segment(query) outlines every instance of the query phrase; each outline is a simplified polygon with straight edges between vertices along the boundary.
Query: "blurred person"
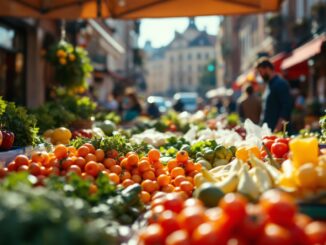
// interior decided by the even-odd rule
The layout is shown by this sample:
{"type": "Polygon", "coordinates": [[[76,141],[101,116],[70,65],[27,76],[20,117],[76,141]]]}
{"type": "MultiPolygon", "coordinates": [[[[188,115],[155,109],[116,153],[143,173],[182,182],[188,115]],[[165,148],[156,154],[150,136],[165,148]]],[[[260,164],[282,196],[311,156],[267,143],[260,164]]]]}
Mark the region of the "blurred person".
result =
{"type": "Polygon", "coordinates": [[[178,112],[183,112],[184,110],[184,103],[180,100],[182,99],[178,99],[173,106],[173,109],[178,112]]]}
{"type": "Polygon", "coordinates": [[[152,118],[159,118],[161,114],[157,105],[158,104],[156,104],[153,102],[149,103],[148,102],[147,112],[148,116],[152,118]]]}
{"type": "Polygon", "coordinates": [[[140,103],[135,92],[129,92],[123,99],[123,120],[126,121],[131,121],[138,117],[141,113],[142,111],[140,103]]]}
{"type": "Polygon", "coordinates": [[[238,110],[240,118],[244,121],[245,119],[249,119],[254,123],[259,125],[262,108],[261,99],[254,93],[254,89],[252,85],[250,84],[246,86],[245,85],[242,96],[238,99],[237,104],[238,102],[238,110]]]}
{"type": "Polygon", "coordinates": [[[217,109],[219,114],[221,114],[225,112],[224,106],[222,100],[220,99],[218,99],[215,105],[217,109]]]}
{"type": "Polygon", "coordinates": [[[116,100],[112,94],[110,94],[107,96],[107,100],[105,104],[105,108],[109,110],[110,111],[112,111],[117,112],[119,107],[118,101],[116,100]]]}
{"type": "Polygon", "coordinates": [[[282,78],[275,72],[273,64],[269,60],[265,58],[260,58],[257,63],[256,68],[262,78],[267,85],[263,94],[263,122],[266,122],[269,127],[272,131],[277,132],[283,130],[283,124],[290,121],[290,119],[292,108],[292,101],[290,93],[290,88],[288,82],[282,78]]]}

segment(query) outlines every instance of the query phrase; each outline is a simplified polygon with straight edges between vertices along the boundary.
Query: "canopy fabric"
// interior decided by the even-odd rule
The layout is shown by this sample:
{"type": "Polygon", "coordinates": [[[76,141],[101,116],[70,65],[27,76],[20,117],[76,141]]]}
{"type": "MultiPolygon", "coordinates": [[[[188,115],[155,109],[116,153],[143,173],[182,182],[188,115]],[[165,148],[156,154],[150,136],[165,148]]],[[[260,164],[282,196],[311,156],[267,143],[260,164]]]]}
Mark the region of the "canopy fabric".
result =
{"type": "Polygon", "coordinates": [[[322,43],[326,40],[326,35],[323,35],[318,37],[299,47],[292,52],[292,55],[285,59],[280,67],[284,70],[288,69],[305,61],[314,56],[320,52],[322,43]]]}
{"type": "Polygon", "coordinates": [[[0,16],[32,17],[39,18],[58,18],[67,19],[107,17],[125,19],[152,18],[175,17],[185,17],[211,15],[221,15],[244,14],[273,11],[279,10],[282,0],[195,0],[57,0],[53,1],[45,0],[0,0],[0,16]]]}

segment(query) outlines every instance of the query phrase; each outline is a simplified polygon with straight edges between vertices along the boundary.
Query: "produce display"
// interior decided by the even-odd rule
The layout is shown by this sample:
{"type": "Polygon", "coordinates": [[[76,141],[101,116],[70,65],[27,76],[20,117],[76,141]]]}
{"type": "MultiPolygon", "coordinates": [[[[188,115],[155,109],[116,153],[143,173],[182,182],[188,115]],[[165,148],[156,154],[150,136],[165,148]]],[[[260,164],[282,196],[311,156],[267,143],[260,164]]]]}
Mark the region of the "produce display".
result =
{"type": "Polygon", "coordinates": [[[15,155],[12,161],[3,162],[0,156],[0,238],[6,239],[7,244],[119,244],[123,243],[175,245],[180,244],[247,244],[270,245],[274,244],[305,245],[326,244],[325,202],[326,198],[326,151],[322,149],[325,130],[325,119],[321,119],[321,135],[303,133],[297,136],[273,135],[266,125],[260,127],[247,120],[242,125],[236,115],[219,117],[212,111],[199,111],[194,114],[169,112],[157,120],[147,120],[124,129],[114,113],[95,112],[96,106],[89,98],[64,93],[59,96],[60,100],[51,102],[32,112],[36,117],[29,115],[25,109],[0,99],[0,150],[3,155],[14,146],[33,146],[32,151],[15,155]],[[31,236],[30,227],[35,231],[31,236]],[[42,135],[38,135],[38,126],[42,135]]]}

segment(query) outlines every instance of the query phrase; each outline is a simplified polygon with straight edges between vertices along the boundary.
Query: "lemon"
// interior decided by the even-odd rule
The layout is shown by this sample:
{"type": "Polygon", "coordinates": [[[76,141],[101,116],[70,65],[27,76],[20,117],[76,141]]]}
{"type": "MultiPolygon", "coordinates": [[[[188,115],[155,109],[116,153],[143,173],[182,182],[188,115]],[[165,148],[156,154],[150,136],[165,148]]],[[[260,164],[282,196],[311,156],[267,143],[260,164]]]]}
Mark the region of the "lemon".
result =
{"type": "Polygon", "coordinates": [[[318,184],[318,176],[316,168],[314,164],[310,163],[305,163],[307,164],[304,164],[298,168],[295,174],[296,181],[299,186],[303,188],[316,188],[318,184]]]}
{"type": "Polygon", "coordinates": [[[62,127],[55,129],[52,134],[52,138],[54,141],[58,141],[63,142],[61,141],[69,140],[72,136],[72,135],[69,129],[62,127]]]}

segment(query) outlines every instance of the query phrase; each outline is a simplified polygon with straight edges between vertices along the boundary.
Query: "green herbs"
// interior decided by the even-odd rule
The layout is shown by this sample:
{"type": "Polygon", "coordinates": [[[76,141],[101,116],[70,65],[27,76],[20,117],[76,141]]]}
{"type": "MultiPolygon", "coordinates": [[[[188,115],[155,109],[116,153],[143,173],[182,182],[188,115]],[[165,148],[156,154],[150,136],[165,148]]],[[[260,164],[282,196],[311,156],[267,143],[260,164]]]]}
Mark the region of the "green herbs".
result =
{"type": "Polygon", "coordinates": [[[37,135],[38,129],[36,126],[36,118],[33,116],[28,114],[25,108],[16,105],[12,102],[6,102],[0,98],[0,128],[13,132],[15,136],[14,146],[28,146],[32,145],[33,146],[39,143],[39,139],[37,135]]]}

